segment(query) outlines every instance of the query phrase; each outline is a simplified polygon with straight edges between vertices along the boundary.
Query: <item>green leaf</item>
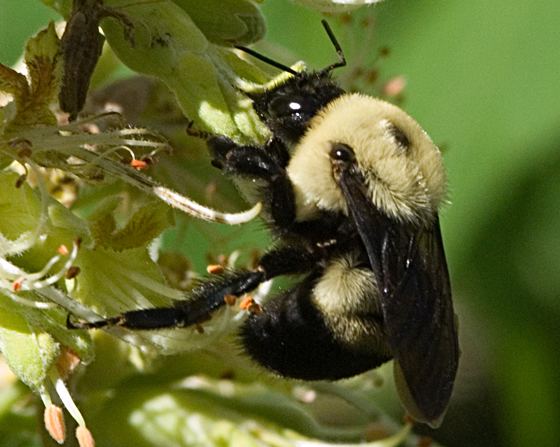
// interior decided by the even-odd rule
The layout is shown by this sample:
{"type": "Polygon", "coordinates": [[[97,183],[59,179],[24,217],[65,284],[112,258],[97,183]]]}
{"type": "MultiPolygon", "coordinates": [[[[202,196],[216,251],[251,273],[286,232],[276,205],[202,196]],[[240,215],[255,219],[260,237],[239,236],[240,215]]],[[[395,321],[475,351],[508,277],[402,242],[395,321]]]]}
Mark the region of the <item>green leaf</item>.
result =
{"type": "Polygon", "coordinates": [[[0,91],[13,95],[17,105],[21,103],[29,93],[29,87],[25,76],[2,64],[0,64],[0,91]]]}
{"type": "MultiPolygon", "coordinates": [[[[39,270],[56,254],[56,248],[63,244],[69,246],[71,240],[79,236],[87,236],[83,222],[59,204],[53,201],[49,207],[49,216],[55,214],[63,228],[56,227],[47,221],[42,230],[47,237],[38,242],[31,236],[38,226],[41,214],[41,205],[39,197],[28,184],[24,184],[19,188],[15,188],[15,182],[18,177],[15,173],[5,172],[0,174],[0,215],[5,216],[0,220],[1,252],[12,256],[11,263],[28,272],[39,270]]],[[[88,334],[68,331],[65,325],[66,310],[58,309],[45,310],[21,305],[3,295],[0,304],[3,316],[0,320],[0,325],[4,331],[6,349],[11,349],[15,343],[24,340],[23,336],[29,337],[33,334],[47,333],[60,343],[69,347],[84,359],[91,358],[91,344],[88,334]]],[[[23,382],[35,386],[39,380],[37,366],[32,363],[28,366],[31,372],[25,372],[25,359],[29,359],[35,354],[22,351],[21,355],[26,355],[24,360],[15,357],[13,363],[24,375],[23,382]]],[[[32,291],[19,293],[20,298],[31,301],[43,301],[32,291]]],[[[53,266],[50,272],[54,272],[64,259],[53,266]]]]}
{"type": "Polygon", "coordinates": [[[299,433],[286,426],[285,421],[270,419],[263,410],[272,410],[277,399],[285,406],[276,410],[279,416],[282,411],[290,419],[302,418],[298,428],[309,429],[309,424],[315,427],[320,424],[313,421],[310,409],[291,396],[268,390],[261,385],[240,386],[234,382],[207,384],[204,378],[192,381],[193,387],[185,386],[175,387],[172,391],[168,387],[140,382],[133,390],[124,383],[116,389],[114,395],[104,403],[104,410],[97,412],[95,422],[102,436],[110,438],[114,447],[133,445],[142,447],[168,445],[181,446],[201,445],[216,446],[257,446],[294,447],[304,445],[317,447],[354,446],[377,447],[393,447],[402,443],[409,434],[410,426],[405,426],[394,435],[371,443],[362,443],[363,430],[347,430],[343,427],[322,427],[333,437],[331,441],[299,433]],[[242,398],[243,391],[257,396],[262,403],[253,405],[242,398]],[[341,445],[341,439],[349,442],[341,445]],[[292,405],[286,405],[286,401],[290,401],[292,405]]]}
{"type": "Polygon", "coordinates": [[[89,227],[86,221],[78,216],[72,211],[56,202],[54,202],[48,206],[48,216],[51,224],[58,229],[59,229],[66,233],[70,233],[75,238],[80,238],[82,243],[87,245],[91,242],[91,237],[89,227]]]}
{"type": "MultiPolygon", "coordinates": [[[[51,335],[45,332],[40,332],[32,328],[22,316],[7,310],[3,305],[0,309],[0,320],[2,324],[0,328],[0,348],[10,368],[23,382],[34,390],[38,390],[46,379],[49,370],[55,361],[59,353],[59,346],[51,335]]],[[[0,294],[0,300],[10,300],[5,296],[0,294]]]]}
{"type": "Polygon", "coordinates": [[[82,248],[75,263],[81,270],[77,283],[77,287],[72,295],[83,303],[109,315],[117,314],[134,308],[170,305],[172,299],[179,299],[183,296],[173,289],[168,288],[165,284],[163,276],[156,263],[151,260],[145,248],[135,248],[119,251],[98,247],[94,249],[82,248]]]}
{"type": "Polygon", "coordinates": [[[246,0],[209,0],[202,2],[198,0],[175,0],[175,3],[185,10],[209,41],[222,45],[246,45],[257,41],[264,37],[266,30],[264,18],[259,10],[253,2],[246,0]]]}
{"type": "Polygon", "coordinates": [[[68,18],[71,12],[73,3],[74,0],[41,0],[44,4],[52,8],[60,13],[63,17],[68,18]]]}
{"type": "MultiPolygon", "coordinates": [[[[124,35],[122,24],[117,20],[110,18],[104,19],[101,24],[108,42],[116,54],[124,63],[135,71],[157,77],[165,83],[174,94],[184,114],[195,122],[200,128],[242,140],[262,138],[263,129],[246,98],[230,86],[238,76],[222,55],[219,47],[214,46],[183,8],[170,1],[136,3],[122,10],[132,25],[133,42],[124,35]],[[238,125],[240,113],[244,115],[246,120],[253,121],[254,125],[238,125]]],[[[118,1],[106,3],[118,10],[118,1]]]]}
{"type": "MultiPolygon", "coordinates": [[[[161,202],[152,202],[138,209],[123,228],[117,230],[115,220],[112,214],[107,213],[99,215],[92,221],[90,226],[92,234],[95,240],[100,246],[118,251],[145,246],[160,234],[168,227],[173,224],[173,215],[171,209],[161,202]]],[[[116,206],[116,202],[111,204],[116,206]]]]}
{"type": "Polygon", "coordinates": [[[9,91],[14,95],[16,107],[16,114],[5,127],[4,134],[9,137],[16,136],[21,129],[31,126],[42,124],[56,124],[56,119],[49,107],[57,94],[60,82],[61,67],[59,55],[59,40],[56,34],[54,25],[51,21],[48,27],[40,32],[28,41],[25,52],[25,61],[30,79],[28,87],[24,88],[22,76],[3,66],[0,71],[0,77],[3,81],[0,87],[9,91]]]}
{"type": "Polygon", "coordinates": [[[165,229],[173,224],[173,217],[172,210],[167,206],[160,202],[154,202],[141,208],[133,216],[124,228],[114,233],[111,239],[111,247],[116,250],[121,250],[144,246],[148,244],[165,229]]]}
{"type": "Polygon", "coordinates": [[[0,214],[3,218],[0,221],[0,233],[9,239],[14,240],[19,237],[22,233],[35,230],[40,214],[40,203],[38,198],[34,192],[28,184],[23,184],[20,188],[16,188],[16,180],[20,177],[16,173],[4,171],[0,175],[0,214]]]}
{"type": "Polygon", "coordinates": [[[104,197],[96,207],[89,217],[89,225],[90,231],[95,242],[103,246],[109,245],[112,233],[116,230],[116,222],[113,213],[121,201],[121,197],[117,196],[110,196],[108,197],[104,197]]]}
{"type": "Polygon", "coordinates": [[[59,45],[60,41],[56,33],[54,23],[50,22],[47,28],[41,31],[35,36],[29,40],[26,46],[24,60],[27,67],[30,79],[31,93],[47,103],[56,97],[61,67],[58,57],[60,50],[59,45]]]}
{"type": "MultiPolygon", "coordinates": [[[[87,242],[89,238],[88,230],[84,222],[56,201],[46,197],[47,204],[43,205],[37,193],[28,184],[24,183],[17,189],[15,185],[18,175],[12,172],[2,172],[0,176],[0,215],[5,216],[0,222],[0,234],[6,239],[5,243],[11,248],[4,253],[11,253],[23,236],[28,235],[27,243],[22,245],[23,249],[18,249],[15,253],[21,254],[16,260],[18,266],[29,272],[41,270],[48,261],[57,254],[57,250],[62,244],[69,248],[79,236],[87,242]],[[41,243],[33,242],[34,238],[38,237],[37,230],[43,235],[41,243]],[[56,226],[49,220],[49,216],[55,216],[57,220],[56,226]]],[[[63,262],[59,261],[53,270],[63,262]]]]}

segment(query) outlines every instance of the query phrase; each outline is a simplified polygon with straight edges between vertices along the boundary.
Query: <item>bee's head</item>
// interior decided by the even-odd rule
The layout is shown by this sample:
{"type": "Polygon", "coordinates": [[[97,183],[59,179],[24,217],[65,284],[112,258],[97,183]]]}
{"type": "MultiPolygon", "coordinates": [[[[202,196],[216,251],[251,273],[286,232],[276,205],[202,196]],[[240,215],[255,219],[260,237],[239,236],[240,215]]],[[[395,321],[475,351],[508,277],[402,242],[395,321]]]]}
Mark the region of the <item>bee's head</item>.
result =
{"type": "Polygon", "coordinates": [[[264,62],[292,75],[291,77],[282,77],[282,80],[261,92],[246,93],[253,101],[253,106],[260,119],[264,122],[274,135],[289,146],[295,144],[303,135],[311,118],[330,102],[345,92],[331,79],[331,70],[347,65],[341,48],[327,22],[323,19],[322,23],[338,55],[338,60],[334,63],[319,71],[309,72],[305,71],[299,72],[250,49],[245,47],[237,46],[237,48],[264,62]]]}
{"type": "Polygon", "coordinates": [[[303,136],[311,118],[317,114],[324,106],[345,92],[330,78],[329,73],[319,72],[303,72],[289,78],[281,84],[263,92],[249,95],[253,100],[253,107],[260,118],[272,132],[274,136],[279,138],[289,146],[293,145],[303,136]]]}

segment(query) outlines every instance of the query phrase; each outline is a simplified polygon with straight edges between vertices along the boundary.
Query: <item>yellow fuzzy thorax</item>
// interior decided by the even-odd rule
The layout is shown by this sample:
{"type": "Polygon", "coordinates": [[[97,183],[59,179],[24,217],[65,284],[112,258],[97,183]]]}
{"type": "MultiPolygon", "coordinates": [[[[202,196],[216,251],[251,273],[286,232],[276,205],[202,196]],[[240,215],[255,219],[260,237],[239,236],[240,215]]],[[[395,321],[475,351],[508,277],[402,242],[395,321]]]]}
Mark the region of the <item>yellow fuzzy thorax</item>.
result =
{"type": "Polygon", "coordinates": [[[346,94],[334,100],[312,119],[307,132],[296,146],[287,170],[295,189],[298,220],[306,220],[315,216],[319,210],[342,211],[347,213],[347,206],[340,190],[333,177],[329,154],[333,143],[343,143],[353,148],[358,166],[366,182],[372,203],[390,217],[402,221],[419,223],[432,221],[446,193],[446,178],[440,152],[416,121],[399,108],[389,103],[362,94],[346,94]],[[394,126],[403,131],[410,144],[405,148],[401,147],[389,130],[394,126]]]}

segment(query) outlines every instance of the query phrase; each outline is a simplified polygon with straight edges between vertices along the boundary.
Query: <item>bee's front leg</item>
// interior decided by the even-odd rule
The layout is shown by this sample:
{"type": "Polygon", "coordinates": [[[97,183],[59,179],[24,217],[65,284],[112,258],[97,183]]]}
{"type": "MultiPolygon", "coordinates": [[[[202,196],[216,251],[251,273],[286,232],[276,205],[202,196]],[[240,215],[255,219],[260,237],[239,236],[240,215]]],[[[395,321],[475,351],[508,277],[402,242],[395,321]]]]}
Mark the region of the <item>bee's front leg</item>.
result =
{"type": "Polygon", "coordinates": [[[262,184],[262,198],[266,211],[272,218],[273,223],[279,228],[289,230],[295,222],[295,198],[292,183],[287,174],[285,167],[286,150],[278,140],[273,140],[263,147],[238,145],[230,139],[224,136],[215,136],[208,139],[209,150],[213,158],[212,164],[223,171],[227,175],[260,180],[262,184]]]}
{"type": "Polygon", "coordinates": [[[274,154],[267,150],[267,146],[263,147],[248,145],[239,145],[229,138],[224,136],[214,136],[209,138],[207,142],[212,159],[212,165],[220,169],[227,175],[243,177],[257,178],[267,180],[274,178],[282,174],[283,169],[279,164],[274,154]]]}

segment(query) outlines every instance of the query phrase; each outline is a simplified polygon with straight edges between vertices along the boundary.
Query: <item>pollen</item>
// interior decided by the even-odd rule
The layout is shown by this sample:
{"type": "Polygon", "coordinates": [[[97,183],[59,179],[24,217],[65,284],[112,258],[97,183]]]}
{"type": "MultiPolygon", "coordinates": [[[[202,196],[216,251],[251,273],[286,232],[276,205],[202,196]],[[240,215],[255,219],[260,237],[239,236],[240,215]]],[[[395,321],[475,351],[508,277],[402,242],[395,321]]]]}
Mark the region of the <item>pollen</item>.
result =
{"type": "Polygon", "coordinates": [[[224,296],[224,301],[227,305],[231,306],[235,305],[237,298],[235,295],[227,294],[225,295],[224,296]]]}
{"type": "Polygon", "coordinates": [[[262,309],[261,305],[256,302],[253,297],[248,295],[242,299],[239,305],[239,307],[243,310],[245,310],[252,314],[256,315],[262,313],[262,309]]]}
{"type": "Polygon", "coordinates": [[[130,162],[130,166],[135,169],[138,170],[143,170],[147,169],[149,165],[148,164],[146,161],[138,159],[132,159],[130,162]]]}
{"type": "Polygon", "coordinates": [[[58,247],[57,252],[62,256],[66,256],[70,253],[67,246],[63,244],[62,244],[58,247]]]}
{"type": "Polygon", "coordinates": [[[49,404],[45,409],[44,414],[44,425],[46,429],[49,434],[57,443],[62,444],[65,442],[66,436],[66,428],[62,409],[58,406],[53,404],[49,404]]]}
{"type": "Polygon", "coordinates": [[[80,267],[76,266],[70,266],[66,272],[65,276],[67,280],[68,279],[72,279],[76,277],[80,272],[80,267]]]}
{"type": "Polygon", "coordinates": [[[244,310],[248,310],[250,306],[254,303],[254,299],[251,296],[247,295],[241,301],[239,305],[240,309],[244,310]]]}
{"type": "Polygon", "coordinates": [[[261,305],[255,302],[254,302],[249,306],[248,310],[251,314],[256,315],[258,315],[262,313],[262,309],[261,305]]]}
{"type": "Polygon", "coordinates": [[[58,372],[62,379],[67,379],[80,363],[80,359],[72,350],[65,348],[61,352],[57,359],[56,366],[58,372]]]}
{"type": "Polygon", "coordinates": [[[219,264],[209,264],[206,269],[209,274],[220,274],[224,272],[224,266],[219,264]]]}
{"type": "Polygon", "coordinates": [[[15,186],[16,188],[20,188],[24,183],[27,179],[27,174],[21,174],[16,181],[15,186]]]}
{"type": "Polygon", "coordinates": [[[17,293],[18,292],[22,289],[22,285],[24,280],[24,278],[19,278],[12,282],[12,291],[17,293]]]}
{"type": "Polygon", "coordinates": [[[95,447],[95,441],[92,434],[86,426],[77,426],[75,434],[76,438],[80,447],[95,447]]]}

